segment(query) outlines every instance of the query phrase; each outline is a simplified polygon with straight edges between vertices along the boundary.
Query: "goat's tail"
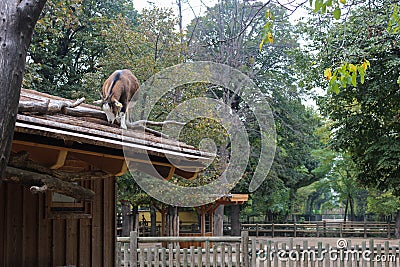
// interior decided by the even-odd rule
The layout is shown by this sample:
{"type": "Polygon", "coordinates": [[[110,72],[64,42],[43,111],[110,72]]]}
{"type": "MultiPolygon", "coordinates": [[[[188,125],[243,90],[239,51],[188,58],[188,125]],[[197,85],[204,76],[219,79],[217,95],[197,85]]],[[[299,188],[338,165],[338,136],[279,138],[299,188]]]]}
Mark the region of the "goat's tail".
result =
{"type": "Polygon", "coordinates": [[[112,90],[118,80],[120,80],[121,75],[121,71],[117,71],[115,77],[114,77],[110,86],[108,96],[107,98],[111,98],[112,92],[112,90]]]}

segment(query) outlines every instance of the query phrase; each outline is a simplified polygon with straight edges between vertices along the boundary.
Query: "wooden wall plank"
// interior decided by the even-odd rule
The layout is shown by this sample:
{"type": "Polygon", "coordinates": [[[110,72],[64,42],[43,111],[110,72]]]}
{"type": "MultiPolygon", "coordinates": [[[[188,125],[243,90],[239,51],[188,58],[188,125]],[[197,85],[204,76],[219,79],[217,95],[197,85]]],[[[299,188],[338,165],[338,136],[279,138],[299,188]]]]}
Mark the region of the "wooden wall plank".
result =
{"type": "Polygon", "coordinates": [[[77,219],[48,219],[47,212],[46,194],[32,195],[28,188],[20,185],[4,183],[0,188],[0,267],[25,266],[62,266],[66,265],[87,266],[113,266],[115,259],[116,225],[115,219],[116,201],[116,192],[115,177],[104,180],[97,180],[88,182],[96,193],[95,200],[92,204],[93,218],[77,219]]]}
{"type": "Polygon", "coordinates": [[[22,253],[22,257],[24,262],[23,265],[29,267],[38,265],[37,253],[38,227],[38,205],[39,201],[38,200],[39,196],[32,194],[28,188],[24,186],[23,191],[23,230],[22,228],[23,234],[22,253]]]}
{"type": "Polygon", "coordinates": [[[81,219],[79,222],[79,266],[83,267],[90,266],[95,266],[91,264],[91,219],[81,219]]]}
{"type": "Polygon", "coordinates": [[[23,208],[22,203],[22,186],[15,184],[8,184],[7,197],[8,201],[6,207],[7,211],[6,218],[6,226],[7,230],[6,235],[7,245],[6,243],[5,260],[5,266],[10,267],[17,267],[22,266],[21,248],[22,240],[22,232],[21,230],[23,226],[22,217],[23,208]]]}
{"type": "Polygon", "coordinates": [[[55,266],[62,266],[66,265],[66,221],[63,219],[53,219],[55,220],[50,220],[52,223],[52,252],[53,260],[52,265],[55,266]]]}
{"type": "Polygon", "coordinates": [[[109,179],[104,179],[103,184],[104,188],[103,193],[104,191],[103,198],[103,208],[104,212],[103,214],[104,218],[103,222],[104,222],[103,238],[104,242],[104,247],[103,245],[104,253],[103,262],[104,266],[112,266],[115,262],[114,255],[115,257],[115,238],[114,240],[115,234],[115,208],[114,203],[115,195],[114,178],[107,178],[109,179]]]}
{"type": "Polygon", "coordinates": [[[66,222],[66,265],[76,266],[78,263],[78,249],[79,251],[78,242],[78,219],[67,219],[66,222]]]}
{"type": "Polygon", "coordinates": [[[5,257],[6,239],[6,235],[5,237],[6,231],[6,219],[7,193],[7,183],[3,182],[1,186],[0,187],[0,266],[5,266],[5,257]]]}
{"type": "Polygon", "coordinates": [[[102,205],[103,199],[103,190],[104,186],[103,185],[104,181],[101,179],[93,181],[93,191],[95,192],[95,196],[93,202],[92,230],[92,250],[91,248],[92,253],[91,258],[92,256],[92,266],[100,267],[103,266],[103,233],[102,235],[103,227],[103,203],[102,205]]]}
{"type": "Polygon", "coordinates": [[[50,220],[46,218],[46,198],[45,194],[40,194],[38,197],[38,231],[37,248],[38,266],[52,266],[52,259],[53,259],[52,255],[53,255],[51,247],[52,241],[52,229],[51,225],[52,225],[50,220]]]}

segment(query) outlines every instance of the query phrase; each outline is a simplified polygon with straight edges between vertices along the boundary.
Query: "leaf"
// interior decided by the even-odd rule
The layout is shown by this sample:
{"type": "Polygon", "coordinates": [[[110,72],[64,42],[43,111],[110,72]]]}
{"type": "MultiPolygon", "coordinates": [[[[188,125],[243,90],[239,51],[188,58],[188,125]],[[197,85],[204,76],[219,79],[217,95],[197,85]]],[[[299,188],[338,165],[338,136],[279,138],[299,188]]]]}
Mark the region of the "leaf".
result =
{"type": "Polygon", "coordinates": [[[332,87],[331,86],[331,91],[335,93],[335,94],[339,94],[340,91],[338,83],[334,83],[332,87]]]}
{"type": "Polygon", "coordinates": [[[364,71],[369,67],[370,67],[370,62],[367,60],[366,60],[362,63],[362,67],[364,71]]]}
{"type": "Polygon", "coordinates": [[[351,77],[351,82],[354,87],[358,86],[357,85],[357,72],[353,72],[352,76],[351,77]]]}
{"type": "Polygon", "coordinates": [[[360,80],[361,84],[364,84],[365,78],[365,72],[363,71],[358,73],[360,74],[360,80]]]}
{"type": "Polygon", "coordinates": [[[274,41],[273,36],[271,32],[268,32],[267,35],[268,41],[272,44],[274,41]]]}
{"type": "Polygon", "coordinates": [[[346,0],[340,0],[340,3],[345,4],[346,4],[346,0]]]}
{"type": "Polygon", "coordinates": [[[353,64],[349,64],[348,68],[349,70],[350,71],[354,73],[357,73],[357,67],[353,64]]]}
{"type": "Polygon", "coordinates": [[[316,0],[315,3],[314,12],[317,12],[322,8],[323,4],[323,0],[316,0]]]}
{"type": "Polygon", "coordinates": [[[400,87],[400,77],[399,75],[397,82],[397,85],[398,83],[400,87]]]}
{"type": "Polygon", "coordinates": [[[341,13],[341,9],[338,7],[337,6],[333,12],[333,15],[336,20],[340,19],[341,13]]]}
{"type": "Polygon", "coordinates": [[[266,18],[269,19],[271,18],[271,12],[269,9],[266,13],[266,18]]]}
{"type": "Polygon", "coordinates": [[[329,81],[332,77],[332,73],[331,68],[326,68],[328,69],[325,69],[324,73],[324,77],[329,81]]]}
{"type": "Polygon", "coordinates": [[[265,39],[262,39],[259,46],[259,50],[261,53],[263,46],[263,45],[265,41],[265,39]]]}

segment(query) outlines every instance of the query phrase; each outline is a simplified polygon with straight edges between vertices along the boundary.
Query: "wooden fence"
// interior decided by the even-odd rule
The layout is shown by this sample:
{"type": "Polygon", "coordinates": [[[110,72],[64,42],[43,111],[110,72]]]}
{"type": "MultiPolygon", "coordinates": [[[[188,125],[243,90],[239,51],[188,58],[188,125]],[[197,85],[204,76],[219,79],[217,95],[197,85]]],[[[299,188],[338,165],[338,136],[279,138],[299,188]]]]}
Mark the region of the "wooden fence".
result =
{"type": "Polygon", "coordinates": [[[276,237],[280,236],[293,237],[361,237],[365,238],[376,237],[385,237],[390,238],[395,236],[395,224],[391,223],[371,222],[336,222],[318,221],[320,222],[300,223],[286,223],[282,224],[274,223],[270,223],[242,224],[242,230],[249,231],[250,235],[261,236],[267,236],[276,237]]]}
{"type": "Polygon", "coordinates": [[[294,244],[293,238],[289,238],[287,243],[283,242],[276,242],[269,240],[252,240],[250,247],[250,266],[259,267],[323,267],[379,267],[400,266],[400,258],[399,245],[389,246],[389,241],[384,241],[384,244],[375,243],[373,239],[361,241],[361,244],[352,245],[350,240],[338,239],[335,245],[331,245],[320,241],[309,247],[309,241],[305,240],[299,244],[294,244]]]}
{"type": "Polygon", "coordinates": [[[248,232],[244,231],[241,236],[237,237],[224,236],[222,237],[212,237],[208,236],[200,237],[138,237],[137,232],[131,232],[131,237],[119,237],[117,244],[117,261],[116,266],[191,266],[225,266],[250,267],[249,248],[249,241],[248,232]],[[181,248],[181,244],[195,243],[204,242],[204,246],[197,247],[193,246],[181,248]],[[135,250],[137,253],[130,253],[135,250]]]}
{"type": "Polygon", "coordinates": [[[400,266],[400,256],[399,243],[390,245],[388,240],[377,244],[373,239],[365,240],[353,245],[350,240],[339,239],[333,245],[328,243],[303,241],[299,243],[295,243],[293,238],[288,238],[286,243],[254,238],[249,239],[248,234],[245,230],[240,237],[138,237],[136,232],[132,232],[130,237],[118,238],[116,266],[169,266],[185,266],[195,267],[200,266],[262,267],[381,267],[400,266]],[[205,242],[204,248],[191,246],[190,248],[181,248],[178,242],[205,242]],[[134,250],[137,253],[129,253],[134,250]]]}

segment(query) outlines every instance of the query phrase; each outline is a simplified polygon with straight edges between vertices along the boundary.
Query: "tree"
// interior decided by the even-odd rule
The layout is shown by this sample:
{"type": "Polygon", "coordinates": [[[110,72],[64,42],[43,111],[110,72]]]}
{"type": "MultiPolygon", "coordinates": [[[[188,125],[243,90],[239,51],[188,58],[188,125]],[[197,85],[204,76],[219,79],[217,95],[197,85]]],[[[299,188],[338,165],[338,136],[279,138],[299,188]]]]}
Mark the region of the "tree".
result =
{"type": "MultiPolygon", "coordinates": [[[[216,6],[208,8],[204,16],[195,18],[188,28],[188,58],[196,60],[213,60],[237,68],[255,80],[260,90],[267,98],[272,108],[278,136],[276,157],[268,177],[262,186],[252,197],[252,207],[264,214],[288,214],[297,188],[311,183],[317,179],[311,171],[317,164],[309,152],[318,145],[318,139],[312,137],[320,119],[311,110],[304,107],[302,101],[302,91],[295,86],[296,76],[296,59],[300,54],[296,51],[298,47],[297,40],[285,9],[270,3],[231,0],[219,2],[216,6]],[[260,52],[259,46],[260,38],[258,34],[264,25],[264,19],[267,14],[272,12],[275,17],[274,34],[276,42],[269,44],[265,44],[260,52]],[[264,192],[276,192],[274,194],[264,192]]],[[[236,187],[233,192],[248,192],[248,186],[257,163],[260,152],[260,132],[254,117],[240,98],[240,93],[230,92],[224,88],[213,87],[209,89],[209,95],[218,98],[238,112],[242,118],[248,132],[251,149],[250,163],[242,180],[236,187]]]]}
{"type": "Polygon", "coordinates": [[[10,152],[14,129],[22,81],[24,72],[26,56],[36,22],[47,0],[24,0],[22,1],[12,0],[0,2],[0,9],[2,12],[2,23],[0,27],[0,34],[1,50],[0,57],[0,115],[0,153],[0,183],[3,176],[10,152]]]}
{"type": "Polygon", "coordinates": [[[28,56],[27,72],[24,78],[24,88],[31,89],[69,98],[76,98],[84,96],[90,100],[98,97],[99,87],[91,87],[86,85],[84,77],[97,72],[100,67],[99,61],[105,54],[106,48],[111,44],[104,39],[103,33],[107,31],[112,23],[120,16],[124,16],[129,24],[135,25],[137,15],[131,4],[124,0],[112,1],[101,0],[97,1],[89,0],[58,0],[49,2],[45,7],[37,23],[28,56]]]}
{"type": "MultiPolygon", "coordinates": [[[[364,185],[384,191],[391,190],[396,197],[400,195],[399,169],[400,152],[399,132],[400,128],[399,113],[400,108],[399,69],[400,49],[397,44],[400,40],[400,35],[390,29],[388,24],[393,10],[392,1],[369,1],[365,4],[360,4],[354,7],[347,15],[347,20],[343,23],[337,23],[323,22],[322,26],[323,32],[316,33],[315,30],[308,31],[313,35],[314,48],[323,48],[316,51],[315,57],[320,63],[315,64],[314,71],[319,69],[320,73],[325,69],[339,62],[346,62],[356,64],[368,59],[370,66],[363,82],[355,83],[350,82],[334,93],[332,92],[319,99],[319,104],[322,112],[332,120],[332,145],[337,151],[348,153],[355,164],[358,171],[358,180],[364,185]]],[[[327,88],[328,84],[319,77],[314,77],[314,82],[327,88]]],[[[308,21],[309,25],[315,28],[317,21],[308,21]]],[[[357,81],[361,81],[362,77],[356,77],[357,81]]],[[[400,220],[399,215],[396,221],[400,220]]]]}

